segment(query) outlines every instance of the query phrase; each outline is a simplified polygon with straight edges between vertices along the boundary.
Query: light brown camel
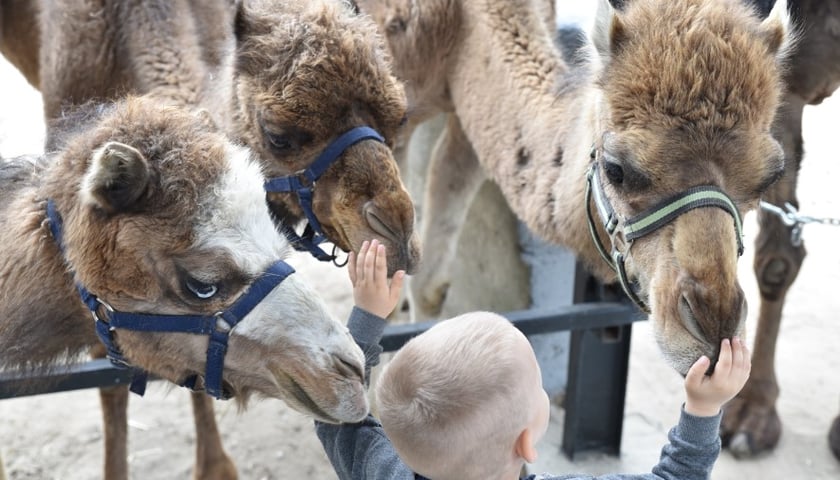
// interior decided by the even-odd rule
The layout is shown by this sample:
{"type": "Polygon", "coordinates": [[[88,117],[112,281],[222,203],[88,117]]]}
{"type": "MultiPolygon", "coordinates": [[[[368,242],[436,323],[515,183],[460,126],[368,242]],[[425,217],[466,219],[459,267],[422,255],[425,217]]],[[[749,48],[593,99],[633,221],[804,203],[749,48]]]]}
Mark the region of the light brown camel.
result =
{"type": "MultiPolygon", "coordinates": [[[[0,166],[0,223],[4,248],[0,260],[0,346],[3,368],[35,369],[73,360],[104,342],[134,366],[180,385],[188,381],[244,403],[252,394],[281,399],[297,410],[331,422],[358,421],[369,409],[362,380],[363,354],[315,291],[281,260],[291,253],[290,244],[277,233],[260,187],[265,180],[250,150],[230,142],[202,117],[143,98],[131,98],[115,106],[99,110],[75,129],[61,149],[49,157],[9,159],[0,166]]],[[[117,478],[126,472],[126,451],[107,451],[105,478],[117,478]]],[[[125,408],[112,410],[117,418],[106,418],[105,435],[125,438],[125,408]]],[[[104,403],[121,399],[102,389],[104,403]]],[[[212,471],[210,477],[232,476],[235,472],[212,471]]]]}
{"type": "MultiPolygon", "coordinates": [[[[588,68],[570,70],[561,59],[540,9],[533,1],[426,2],[359,0],[361,10],[372,15],[388,40],[396,74],[404,80],[413,111],[427,112],[439,108],[453,112],[447,133],[430,162],[423,231],[435,223],[451,222],[469,196],[459,189],[483,169],[501,188],[514,212],[534,231],[550,241],[570,247],[602,279],[614,282],[617,273],[603,261],[589,234],[585,199],[587,172],[596,164],[595,176],[621,222],[695,186],[714,186],[725,192],[741,214],[716,208],[695,208],[633,242],[621,241],[630,230],[626,225],[614,234],[615,249],[625,256],[628,289],[649,307],[658,342],[669,363],[683,374],[701,353],[715,357],[720,338],[742,332],[746,310],[744,295],[735,277],[740,232],[733,226],[740,215],[756,206],[760,195],[778,178],[783,168],[782,150],[770,130],[781,93],[780,65],[787,48],[787,17],[783,7],[764,23],[736,0],[680,1],[634,0],[620,13],[603,4],[599,53],[588,68]],[[476,153],[455,158],[440,154],[447,146],[468,144],[476,153]]],[[[425,246],[427,267],[419,269],[418,278],[445,267],[448,259],[430,257],[447,249],[430,243],[425,246]]],[[[611,243],[599,219],[596,234],[603,244],[611,243]]],[[[435,306],[440,296],[435,292],[420,301],[435,306]]],[[[444,237],[423,234],[425,240],[444,237]]]]}
{"type": "MultiPolygon", "coordinates": [[[[722,426],[722,439],[737,456],[753,455],[775,448],[781,435],[781,423],[775,407],[779,392],[775,371],[775,349],[786,295],[796,278],[806,254],[803,244],[795,238],[792,227],[784,225],[779,217],[767,211],[758,210],[760,229],[755,243],[756,249],[754,264],[760,298],[751,376],[745,387],[726,409],[722,426]]],[[[789,5],[793,19],[800,34],[785,74],[785,92],[773,133],[785,149],[785,175],[764,194],[763,200],[783,208],[786,202],[798,207],[796,188],[799,170],[804,154],[802,134],[802,116],[805,105],[818,104],[833,93],[840,83],[840,0],[790,0],[789,5]]],[[[840,414],[830,427],[829,444],[835,456],[840,460],[840,414]]]]}
{"type": "MultiPolygon", "coordinates": [[[[357,249],[364,239],[377,238],[389,247],[389,269],[413,270],[419,255],[413,224],[413,206],[401,182],[390,149],[406,114],[403,88],[393,77],[374,25],[340,0],[305,2],[254,0],[235,3],[227,0],[129,1],[108,0],[98,5],[70,0],[43,2],[0,0],[3,24],[0,49],[43,94],[46,119],[60,117],[66,105],[119,96],[126,92],[150,93],[175,104],[204,106],[228,133],[255,150],[268,176],[293,175],[310,165],[338,134],[362,125],[373,126],[384,138],[384,142],[366,141],[350,146],[318,180],[313,192],[312,209],[326,237],[343,250],[357,249]]],[[[193,395],[198,432],[196,477],[214,469],[206,465],[205,457],[222,458],[228,463],[218,436],[209,398],[193,395]]],[[[295,225],[306,218],[295,195],[270,193],[271,212],[280,225],[295,225]]]]}

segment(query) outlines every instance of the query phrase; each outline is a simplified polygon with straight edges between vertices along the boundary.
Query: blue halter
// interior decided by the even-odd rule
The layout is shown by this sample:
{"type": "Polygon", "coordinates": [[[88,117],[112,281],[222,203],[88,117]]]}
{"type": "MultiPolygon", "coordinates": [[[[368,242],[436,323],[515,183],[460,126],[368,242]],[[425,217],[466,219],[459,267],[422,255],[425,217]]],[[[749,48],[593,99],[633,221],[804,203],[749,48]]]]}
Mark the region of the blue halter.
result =
{"type": "Polygon", "coordinates": [[[316,216],[312,207],[313,195],[316,182],[324,173],[344,152],[348,148],[363,140],[374,140],[384,143],[384,138],[373,128],[366,126],[358,126],[344,133],[331,142],[309,167],[302,171],[292,175],[268,179],[264,185],[265,192],[282,193],[296,193],[308,222],[302,235],[298,235],[291,226],[283,227],[282,232],[297,251],[307,251],[320,261],[333,261],[337,257],[333,254],[329,254],[318,246],[327,239],[316,216]]]}
{"type": "MultiPolygon", "coordinates": [[[[113,309],[109,304],[95,296],[76,281],[75,286],[82,300],[92,313],[94,319],[96,333],[107,349],[107,356],[114,365],[121,368],[135,368],[135,374],[131,387],[132,392],[144,395],[147,373],[131,365],[115,342],[114,333],[116,329],[151,332],[175,332],[209,335],[204,386],[206,393],[218,399],[226,399],[222,386],[222,375],[229,337],[233,328],[278,285],[295,270],[285,262],[280,260],[271,265],[229,308],[214,315],[163,315],[121,312],[113,309]],[[104,309],[104,315],[100,316],[100,308],[104,309]]],[[[66,260],[62,233],[63,223],[52,199],[47,202],[47,214],[52,234],[66,260]]],[[[193,375],[185,380],[181,385],[194,390],[198,375],[193,375]]]]}

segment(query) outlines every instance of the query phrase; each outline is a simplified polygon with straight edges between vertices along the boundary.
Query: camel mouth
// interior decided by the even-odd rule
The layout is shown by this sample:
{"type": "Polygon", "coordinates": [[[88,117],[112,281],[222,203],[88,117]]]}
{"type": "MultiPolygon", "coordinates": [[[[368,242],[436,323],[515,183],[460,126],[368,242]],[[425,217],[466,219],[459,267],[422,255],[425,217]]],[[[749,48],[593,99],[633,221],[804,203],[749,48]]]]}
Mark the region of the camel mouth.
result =
{"type": "Polygon", "coordinates": [[[342,423],[338,419],[326,413],[310,396],[297,381],[289,377],[290,383],[290,387],[289,392],[295,400],[298,403],[309,413],[321,421],[335,424],[342,423]]]}

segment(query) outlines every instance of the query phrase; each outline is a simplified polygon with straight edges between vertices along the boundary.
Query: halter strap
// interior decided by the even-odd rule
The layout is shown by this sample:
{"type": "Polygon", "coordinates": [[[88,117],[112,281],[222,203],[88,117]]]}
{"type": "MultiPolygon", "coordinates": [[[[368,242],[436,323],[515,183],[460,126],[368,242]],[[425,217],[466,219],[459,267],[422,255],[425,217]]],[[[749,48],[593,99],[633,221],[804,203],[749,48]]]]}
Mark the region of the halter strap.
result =
{"type": "Polygon", "coordinates": [[[350,147],[364,140],[373,140],[384,143],[384,138],[373,128],[366,126],[358,126],[342,134],[331,142],[309,167],[295,174],[286,176],[268,179],[264,184],[265,192],[282,193],[296,193],[301,207],[308,222],[302,234],[298,235],[292,227],[284,227],[281,231],[291,243],[294,248],[299,251],[307,251],[320,261],[335,261],[336,255],[328,253],[318,246],[327,239],[312,207],[314,190],[317,181],[336,160],[350,147]]]}
{"type": "MultiPolygon", "coordinates": [[[[172,332],[209,335],[204,388],[208,394],[220,399],[225,397],[222,387],[222,376],[229,337],[234,327],[243,319],[277,286],[295,270],[283,260],[278,260],[267,268],[229,308],[214,315],[164,315],[116,311],[107,303],[94,295],[78,282],[74,282],[81,299],[90,310],[94,319],[96,333],[107,349],[107,356],[115,366],[122,368],[133,368],[116,343],[113,332],[117,329],[148,332],[172,332]]],[[[63,241],[63,223],[52,199],[47,201],[47,216],[53,237],[66,261],[65,247],[63,241]]],[[[135,368],[135,377],[132,383],[132,391],[141,395],[145,388],[146,372],[135,368]]],[[[197,378],[193,376],[185,380],[181,385],[193,389],[197,378]]]]}
{"type": "Polygon", "coordinates": [[[625,269],[625,257],[633,241],[657,230],[688,211],[703,207],[715,207],[723,209],[733,217],[738,253],[740,257],[744,251],[742,224],[740,214],[735,204],[728,195],[719,188],[711,185],[697,186],[666,199],[630,219],[623,219],[617,214],[605,195],[598,172],[599,166],[594,148],[591,156],[595,160],[587,173],[587,185],[585,195],[585,205],[590,234],[602,258],[616,273],[622,288],[631,300],[645,312],[650,313],[649,308],[636,293],[625,269]],[[595,226],[595,220],[591,210],[591,203],[594,203],[602,222],[603,227],[611,239],[613,253],[609,254],[601,241],[595,226]],[[620,251],[615,239],[620,232],[623,237],[623,244],[628,246],[624,252],[620,251]]]}

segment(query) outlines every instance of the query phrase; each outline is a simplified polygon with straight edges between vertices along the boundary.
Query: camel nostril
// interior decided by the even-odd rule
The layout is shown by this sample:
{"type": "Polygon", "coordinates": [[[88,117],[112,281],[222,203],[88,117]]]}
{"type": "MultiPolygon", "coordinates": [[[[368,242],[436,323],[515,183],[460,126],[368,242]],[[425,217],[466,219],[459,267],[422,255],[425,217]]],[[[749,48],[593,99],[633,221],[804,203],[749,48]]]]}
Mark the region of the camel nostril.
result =
{"type": "Polygon", "coordinates": [[[334,363],[336,368],[342,376],[349,378],[356,377],[361,381],[364,382],[364,367],[356,361],[339,355],[333,355],[334,359],[334,363]]]}
{"type": "Polygon", "coordinates": [[[395,243],[395,244],[399,244],[398,236],[395,230],[382,218],[381,214],[378,214],[377,209],[370,201],[364,208],[365,218],[373,231],[395,243]]]}
{"type": "Polygon", "coordinates": [[[687,331],[697,340],[703,343],[706,343],[705,338],[701,329],[693,307],[686,293],[684,293],[680,298],[678,309],[682,322],[687,331]]]}

